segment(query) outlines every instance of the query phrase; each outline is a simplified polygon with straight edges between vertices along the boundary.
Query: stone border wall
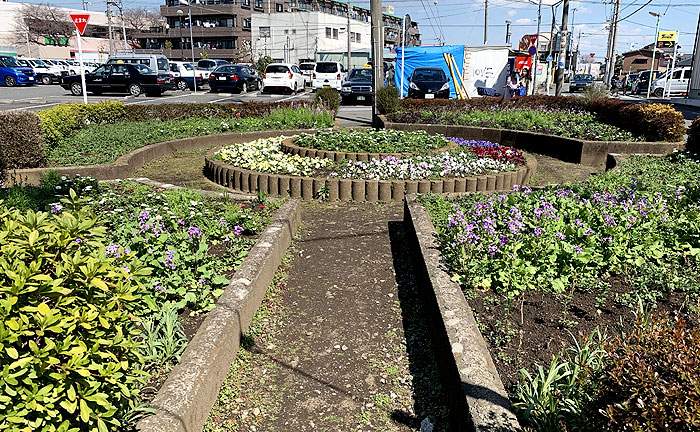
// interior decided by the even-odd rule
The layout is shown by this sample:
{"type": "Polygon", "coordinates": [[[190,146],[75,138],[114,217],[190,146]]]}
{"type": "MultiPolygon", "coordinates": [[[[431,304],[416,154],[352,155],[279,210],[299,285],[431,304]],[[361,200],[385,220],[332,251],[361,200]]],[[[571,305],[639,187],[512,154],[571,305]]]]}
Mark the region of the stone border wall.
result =
{"type": "MultiPolygon", "coordinates": [[[[322,150],[298,146],[293,143],[293,138],[287,138],[281,144],[281,151],[288,154],[299,155],[303,157],[311,157],[331,159],[336,162],[344,160],[359,161],[367,161],[373,159],[379,159],[388,156],[404,157],[413,155],[413,153],[368,153],[350,152],[322,150]]],[[[450,144],[442,148],[433,150],[429,153],[433,154],[448,150],[457,146],[450,144]]]]}
{"type": "Polygon", "coordinates": [[[450,178],[435,180],[371,180],[305,177],[263,173],[240,168],[209,158],[205,158],[205,175],[216,184],[245,193],[255,193],[259,192],[275,196],[290,196],[294,198],[311,199],[318,198],[319,191],[326,189],[328,200],[355,201],[402,201],[406,195],[417,193],[444,193],[489,192],[511,190],[514,185],[527,185],[530,179],[536,171],[537,163],[533,157],[527,157],[526,165],[516,171],[465,178],[450,178]]]}
{"type": "Polygon", "coordinates": [[[151,403],[156,413],[140,421],[136,428],[141,432],[184,432],[201,431],[209,416],[223,383],[238,352],[241,335],[245,333],[262,301],[301,221],[300,201],[290,200],[282,206],[234,275],[233,280],[218,300],[214,309],[210,312],[183,353],[181,362],[173,370],[151,403]]]}
{"type": "Polygon", "coordinates": [[[287,135],[303,133],[314,133],[314,130],[271,130],[267,131],[238,132],[187,138],[148,145],[130,152],[118,158],[115,162],[107,164],[65,167],[54,167],[8,170],[8,174],[18,181],[27,183],[31,185],[38,185],[43,174],[51,170],[55,171],[62,175],[73,177],[77,175],[94,177],[99,180],[108,180],[125,178],[130,176],[138,169],[152,161],[176,152],[192,150],[212,146],[221,146],[236,143],[246,142],[261,138],[267,138],[282,135],[287,135]]]}
{"type": "Polygon", "coordinates": [[[382,115],[380,119],[386,129],[409,131],[423,130],[431,134],[440,134],[446,136],[480,140],[487,140],[511,147],[530,152],[547,155],[568,162],[597,167],[605,167],[608,154],[612,153],[623,154],[667,154],[676,149],[685,149],[685,142],[628,142],[606,141],[591,141],[525,131],[465,126],[396,123],[390,122],[382,115]]]}
{"type": "Polygon", "coordinates": [[[522,431],[520,427],[502,382],[491,357],[488,347],[479,330],[471,309],[460,287],[444,269],[438,243],[434,235],[435,229],[426,210],[416,200],[416,195],[408,195],[404,208],[404,221],[407,231],[407,240],[413,245],[416,272],[428,312],[426,317],[430,323],[436,345],[439,373],[448,403],[450,424],[459,431],[522,431]]]}

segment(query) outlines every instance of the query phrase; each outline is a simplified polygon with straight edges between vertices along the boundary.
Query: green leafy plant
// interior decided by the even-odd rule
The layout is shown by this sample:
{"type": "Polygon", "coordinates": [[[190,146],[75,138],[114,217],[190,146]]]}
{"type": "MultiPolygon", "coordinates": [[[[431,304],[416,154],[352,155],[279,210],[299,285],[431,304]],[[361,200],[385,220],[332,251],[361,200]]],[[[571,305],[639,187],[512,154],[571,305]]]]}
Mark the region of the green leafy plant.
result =
{"type": "Polygon", "coordinates": [[[269,56],[261,56],[256,60],[255,65],[258,72],[258,75],[262,77],[263,76],[268,65],[274,62],[274,60],[269,56]]]}
{"type": "Polygon", "coordinates": [[[11,111],[0,111],[0,185],[6,177],[6,170],[43,166],[46,160],[43,135],[39,117],[33,111],[11,111]]]}
{"type": "Polygon", "coordinates": [[[131,255],[116,259],[106,256],[104,247],[105,229],[84,212],[66,213],[54,218],[48,213],[29,211],[23,213],[17,210],[0,207],[0,304],[0,363],[3,369],[0,378],[0,428],[8,430],[84,430],[104,432],[120,427],[119,414],[132,408],[143,374],[137,367],[143,362],[133,312],[146,308],[140,300],[143,289],[139,281],[150,272],[131,255]]]}
{"type": "Polygon", "coordinates": [[[345,129],[336,131],[320,131],[314,134],[301,134],[293,140],[295,145],[322,150],[356,152],[379,153],[406,153],[425,154],[432,150],[436,150],[447,146],[452,142],[439,135],[432,136],[423,131],[406,132],[388,129],[376,130],[356,130],[345,129]]]}
{"type": "Polygon", "coordinates": [[[106,101],[90,104],[61,104],[38,112],[43,130],[46,143],[49,149],[53,148],[57,144],[73,132],[89,125],[98,124],[98,125],[114,123],[123,119],[125,112],[124,104],[120,102],[106,101]]]}
{"type": "Polygon", "coordinates": [[[147,358],[148,364],[159,366],[172,362],[176,363],[180,361],[180,356],[187,344],[187,338],[181,323],[178,320],[178,316],[177,311],[173,305],[169,303],[160,308],[156,314],[147,317],[142,321],[143,331],[143,341],[147,358]]]}
{"type": "Polygon", "coordinates": [[[314,95],[314,104],[317,106],[332,112],[334,116],[337,112],[340,106],[340,94],[337,90],[329,88],[323,88],[316,91],[314,95]]]}
{"type": "Polygon", "coordinates": [[[397,87],[393,86],[387,86],[379,89],[376,93],[376,99],[377,109],[380,114],[385,114],[392,113],[396,112],[399,108],[400,102],[399,95],[397,87]]]}

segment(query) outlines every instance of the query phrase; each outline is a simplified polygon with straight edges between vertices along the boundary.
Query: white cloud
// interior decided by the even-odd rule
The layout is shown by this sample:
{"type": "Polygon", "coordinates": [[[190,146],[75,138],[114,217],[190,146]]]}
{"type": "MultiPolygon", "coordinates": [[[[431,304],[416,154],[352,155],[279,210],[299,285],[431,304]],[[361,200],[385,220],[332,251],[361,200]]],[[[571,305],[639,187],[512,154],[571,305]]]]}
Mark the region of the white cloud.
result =
{"type": "Polygon", "coordinates": [[[534,20],[527,18],[520,18],[516,20],[515,19],[514,24],[519,25],[531,24],[530,23],[534,20]]]}
{"type": "Polygon", "coordinates": [[[511,17],[517,14],[517,11],[513,10],[509,10],[507,13],[508,16],[511,17]]]}

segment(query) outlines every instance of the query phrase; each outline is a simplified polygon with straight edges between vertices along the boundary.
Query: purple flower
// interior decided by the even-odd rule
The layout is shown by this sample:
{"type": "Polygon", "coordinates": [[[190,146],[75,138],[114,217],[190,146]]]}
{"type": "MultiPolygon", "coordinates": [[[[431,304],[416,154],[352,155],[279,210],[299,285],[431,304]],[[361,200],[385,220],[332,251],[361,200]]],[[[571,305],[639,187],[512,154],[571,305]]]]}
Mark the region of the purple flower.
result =
{"type": "Polygon", "coordinates": [[[566,237],[563,233],[559,232],[558,231],[555,235],[555,237],[559,238],[561,240],[565,240],[566,238],[566,237]]]}
{"type": "Polygon", "coordinates": [[[174,259],[175,251],[170,249],[166,251],[166,254],[164,260],[164,266],[173,270],[175,269],[174,259]]]}
{"type": "Polygon", "coordinates": [[[206,282],[205,279],[201,278],[197,281],[200,284],[204,284],[206,282]]]}
{"type": "Polygon", "coordinates": [[[233,229],[233,234],[237,236],[241,235],[243,233],[244,229],[244,228],[238,225],[235,225],[233,229]]]}
{"type": "Polygon", "coordinates": [[[158,282],[154,282],[153,285],[154,290],[161,292],[166,292],[166,288],[160,283],[158,282]]]}
{"type": "Polygon", "coordinates": [[[84,241],[80,238],[77,238],[73,241],[77,244],[80,244],[84,241]]]}
{"type": "Polygon", "coordinates": [[[50,210],[52,214],[59,214],[61,213],[63,208],[61,204],[57,203],[51,203],[50,206],[50,210]]]}
{"type": "Polygon", "coordinates": [[[584,251],[583,250],[581,247],[577,246],[573,246],[574,251],[578,254],[580,254],[584,251]]]}
{"type": "Polygon", "coordinates": [[[144,210],[139,213],[138,219],[139,223],[143,224],[145,222],[149,219],[150,219],[150,214],[148,211],[144,210]]]}
{"type": "Polygon", "coordinates": [[[224,218],[220,218],[219,221],[220,225],[223,226],[227,226],[228,224],[226,220],[224,218]]]}
{"type": "Polygon", "coordinates": [[[201,230],[197,227],[193,227],[190,227],[188,231],[189,236],[188,239],[192,239],[194,237],[201,237],[203,234],[201,230]]]}
{"type": "Polygon", "coordinates": [[[534,236],[537,237],[544,233],[545,231],[545,229],[543,228],[538,227],[537,229],[536,227],[533,233],[534,236]]]}
{"type": "Polygon", "coordinates": [[[105,250],[108,255],[112,255],[116,257],[116,258],[120,258],[119,250],[119,246],[115,243],[111,243],[107,246],[106,246],[105,250]]]}

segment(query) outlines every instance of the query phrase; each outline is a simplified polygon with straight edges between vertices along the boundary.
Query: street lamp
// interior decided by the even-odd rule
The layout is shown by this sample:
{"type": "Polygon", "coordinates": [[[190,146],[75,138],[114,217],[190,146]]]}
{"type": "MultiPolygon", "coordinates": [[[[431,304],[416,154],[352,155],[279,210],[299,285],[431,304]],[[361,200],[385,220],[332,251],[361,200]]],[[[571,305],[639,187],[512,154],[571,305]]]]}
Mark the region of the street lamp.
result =
{"type": "Polygon", "coordinates": [[[652,59],[650,73],[648,81],[647,95],[647,99],[649,99],[652,80],[653,78],[654,65],[656,50],[658,42],[658,32],[659,28],[660,14],[655,12],[650,12],[648,13],[652,16],[656,17],[656,23],[655,40],[652,49],[652,59]]]}
{"type": "Polygon", "coordinates": [[[506,40],[505,38],[506,46],[507,44],[510,48],[511,40],[511,29],[510,31],[511,24],[511,20],[507,20],[505,21],[506,25],[506,40]]]}
{"type": "Polygon", "coordinates": [[[184,14],[183,10],[177,9],[177,14],[180,20],[180,27],[179,25],[180,31],[179,29],[180,36],[181,56],[181,60],[184,61],[184,40],[182,36],[182,30],[183,22],[182,18],[184,14]]]}
{"type": "Polygon", "coordinates": [[[179,0],[179,4],[184,4],[188,6],[188,14],[190,34],[191,52],[192,61],[194,70],[193,76],[194,94],[197,90],[196,83],[196,68],[194,65],[195,61],[194,56],[193,31],[192,27],[193,27],[192,17],[191,12],[191,7],[189,1],[183,0],[179,0]]]}

